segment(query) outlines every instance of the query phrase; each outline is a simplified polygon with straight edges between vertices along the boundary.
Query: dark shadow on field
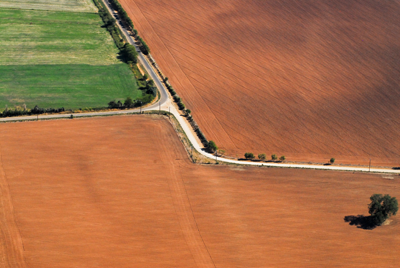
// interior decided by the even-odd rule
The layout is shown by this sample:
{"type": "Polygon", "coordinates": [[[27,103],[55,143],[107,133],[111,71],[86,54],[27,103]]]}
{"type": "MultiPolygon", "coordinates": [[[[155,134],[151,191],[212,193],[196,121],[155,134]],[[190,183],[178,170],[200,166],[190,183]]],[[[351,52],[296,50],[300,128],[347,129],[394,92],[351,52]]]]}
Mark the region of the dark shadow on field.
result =
{"type": "Polygon", "coordinates": [[[358,216],[350,215],[349,216],[345,216],[344,219],[345,222],[349,222],[349,225],[354,225],[358,227],[356,228],[361,228],[367,230],[372,230],[377,227],[376,223],[373,220],[371,216],[357,215],[358,216]]]}
{"type": "Polygon", "coordinates": [[[331,163],[324,163],[326,164],[322,164],[325,166],[332,165],[331,163]]]}
{"type": "Polygon", "coordinates": [[[391,169],[396,170],[400,170],[400,167],[394,167],[391,169]]]}

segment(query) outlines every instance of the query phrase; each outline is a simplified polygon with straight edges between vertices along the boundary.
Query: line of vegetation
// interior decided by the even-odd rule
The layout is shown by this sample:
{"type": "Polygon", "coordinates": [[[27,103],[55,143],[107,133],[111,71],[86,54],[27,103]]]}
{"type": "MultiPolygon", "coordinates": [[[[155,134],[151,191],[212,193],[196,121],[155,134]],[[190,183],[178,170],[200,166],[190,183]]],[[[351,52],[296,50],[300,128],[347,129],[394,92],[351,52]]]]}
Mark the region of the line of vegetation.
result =
{"type": "MultiPolygon", "coordinates": [[[[156,64],[149,55],[150,53],[150,49],[146,42],[140,37],[131,20],[121,5],[117,0],[109,0],[112,7],[114,9],[118,12],[119,17],[125,25],[129,27],[133,34],[140,43],[139,47],[143,54],[148,56],[152,64],[157,70],[165,85],[171,94],[174,100],[177,104],[180,110],[184,112],[193,129],[204,146],[208,149],[209,143],[205,136],[191,115],[191,111],[187,109],[181,98],[177,95],[175,91],[169,83],[167,77],[164,78],[161,72],[156,64]]],[[[93,0],[99,9],[99,13],[103,20],[103,21],[113,37],[117,46],[121,51],[121,55],[126,59],[130,65],[135,65],[137,62],[137,53],[134,47],[128,43],[122,44],[123,40],[118,40],[118,37],[114,28],[118,28],[115,23],[115,19],[108,13],[106,8],[101,0],[93,0]]],[[[144,78],[146,82],[144,86],[140,86],[140,89],[145,89],[147,94],[156,95],[156,88],[153,80],[146,81],[146,77],[144,78]]],[[[108,104],[110,108],[116,108],[123,109],[128,108],[120,101],[112,101],[108,104]]],[[[140,100],[133,105],[139,105],[140,100]]]]}
{"type": "Polygon", "coordinates": [[[186,107],[182,100],[168,81],[168,77],[164,77],[163,81],[166,87],[170,93],[173,99],[177,104],[180,110],[183,110],[184,113],[187,118],[188,121],[191,125],[193,129],[202,143],[206,148],[208,148],[209,152],[214,153],[215,150],[209,148],[209,142],[202,131],[201,130],[191,114],[191,110],[187,109],[185,109],[186,107]]]}
{"type": "Polygon", "coordinates": [[[109,0],[110,3],[113,9],[115,9],[118,13],[118,15],[122,21],[128,28],[128,29],[133,30],[134,28],[134,26],[126,11],[123,8],[120,3],[116,0],[109,0]]]}
{"type": "Polygon", "coordinates": [[[116,25],[116,21],[108,11],[104,4],[101,0],[93,0],[94,3],[98,9],[98,13],[103,21],[104,22],[104,26],[110,33],[118,49],[122,50],[126,41],[124,37],[124,36],[120,30],[116,25]]]}
{"type": "MultiPolygon", "coordinates": [[[[154,84],[154,80],[147,80],[147,76],[142,76],[137,66],[137,60],[138,54],[135,47],[128,42],[116,24],[116,20],[112,16],[101,0],[93,0],[96,6],[99,10],[99,14],[103,21],[105,26],[112,36],[117,47],[120,51],[120,55],[123,61],[127,63],[135,75],[139,85],[139,89],[143,91],[143,97],[133,101],[129,96],[123,105],[121,101],[112,100],[108,104],[108,108],[113,108],[124,109],[128,108],[139,107],[145,104],[152,102],[157,94],[157,89],[154,84]],[[126,105],[128,98],[132,101],[132,105],[128,100],[128,104],[126,105]]],[[[120,18],[127,27],[134,31],[134,26],[130,18],[117,0],[110,0],[110,3],[113,9],[117,11],[120,18]]]]}
{"type": "Polygon", "coordinates": [[[137,39],[138,39],[141,45],[139,47],[143,54],[148,55],[150,53],[150,49],[145,41],[138,35],[137,34],[137,39]]]}
{"type": "Polygon", "coordinates": [[[25,105],[22,107],[16,107],[13,109],[8,109],[8,106],[4,111],[0,112],[0,117],[11,117],[27,115],[35,115],[47,113],[58,113],[66,111],[63,107],[59,108],[41,108],[36,105],[33,109],[28,109],[25,105]]]}

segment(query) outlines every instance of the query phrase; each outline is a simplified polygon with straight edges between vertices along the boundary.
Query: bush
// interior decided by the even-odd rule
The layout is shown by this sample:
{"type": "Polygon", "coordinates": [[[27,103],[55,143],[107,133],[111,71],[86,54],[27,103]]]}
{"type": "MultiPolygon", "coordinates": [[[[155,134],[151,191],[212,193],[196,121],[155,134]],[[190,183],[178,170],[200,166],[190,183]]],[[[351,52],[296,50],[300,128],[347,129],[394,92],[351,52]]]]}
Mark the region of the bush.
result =
{"type": "Polygon", "coordinates": [[[128,96],[124,103],[124,105],[126,108],[130,108],[133,107],[134,103],[133,100],[129,97],[128,96]]]}
{"type": "Polygon", "coordinates": [[[246,159],[254,159],[255,157],[253,153],[245,153],[244,155],[246,159]]]}
{"type": "Polygon", "coordinates": [[[335,158],[331,158],[329,161],[331,165],[332,164],[335,162],[335,158]]]}
{"type": "Polygon", "coordinates": [[[266,158],[266,154],[259,154],[258,157],[260,160],[265,160],[266,158]]]}
{"type": "Polygon", "coordinates": [[[207,148],[210,153],[213,153],[217,151],[218,149],[218,148],[215,142],[211,140],[208,142],[208,144],[207,148]]]}
{"type": "Polygon", "coordinates": [[[143,54],[148,55],[150,53],[150,49],[147,45],[145,41],[139,36],[137,36],[137,38],[141,44],[140,47],[139,47],[143,54]]]}
{"type": "Polygon", "coordinates": [[[179,101],[178,106],[180,110],[184,110],[185,109],[185,105],[181,102],[180,103],[179,101]]]}
{"type": "Polygon", "coordinates": [[[136,50],[134,46],[130,44],[126,43],[123,47],[121,51],[123,56],[127,62],[131,62],[135,64],[137,63],[137,57],[138,55],[136,50]]]}
{"type": "Polygon", "coordinates": [[[396,215],[396,214],[398,210],[398,202],[396,198],[389,195],[382,196],[384,195],[380,194],[375,194],[370,197],[371,202],[368,207],[372,218],[376,225],[380,225],[387,219],[392,215],[396,215]]]}
{"type": "Polygon", "coordinates": [[[279,159],[281,160],[279,161],[285,161],[286,157],[285,159],[285,156],[281,156],[279,159]]]}
{"type": "Polygon", "coordinates": [[[271,155],[271,159],[275,161],[276,159],[277,161],[277,156],[278,155],[275,154],[271,155]]]}

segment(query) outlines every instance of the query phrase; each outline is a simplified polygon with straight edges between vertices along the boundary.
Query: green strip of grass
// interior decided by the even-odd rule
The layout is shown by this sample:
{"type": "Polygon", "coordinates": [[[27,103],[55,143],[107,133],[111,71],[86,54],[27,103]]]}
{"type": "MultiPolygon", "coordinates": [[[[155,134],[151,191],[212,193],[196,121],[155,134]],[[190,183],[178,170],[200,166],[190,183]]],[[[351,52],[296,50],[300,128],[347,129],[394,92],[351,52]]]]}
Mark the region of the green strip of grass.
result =
{"type": "Polygon", "coordinates": [[[28,108],[32,108],[36,105],[46,108],[52,107],[54,108],[63,107],[67,109],[73,109],[89,107],[106,107],[109,101],[114,100],[122,100],[129,96],[133,99],[137,99],[142,97],[142,91],[138,90],[136,81],[128,65],[120,63],[120,64],[101,66],[69,64],[53,65],[0,65],[0,110],[3,110],[7,104],[9,108],[13,106],[20,106],[25,103],[28,108]]]}
{"type": "Polygon", "coordinates": [[[12,8],[29,9],[52,10],[66,11],[81,12],[96,12],[96,8],[94,6],[91,0],[0,0],[0,7],[12,8]]]}

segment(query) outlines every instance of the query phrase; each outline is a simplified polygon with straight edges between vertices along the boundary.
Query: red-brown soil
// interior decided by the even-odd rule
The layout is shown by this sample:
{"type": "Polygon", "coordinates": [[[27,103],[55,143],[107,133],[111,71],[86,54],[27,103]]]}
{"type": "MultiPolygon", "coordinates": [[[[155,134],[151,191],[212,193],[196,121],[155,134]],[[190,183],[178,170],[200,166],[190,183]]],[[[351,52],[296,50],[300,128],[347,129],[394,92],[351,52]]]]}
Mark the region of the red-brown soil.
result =
{"type": "Polygon", "coordinates": [[[213,140],[229,154],[242,156],[246,152],[286,155],[288,160],[323,162],[334,156],[339,163],[368,164],[370,157],[373,165],[400,165],[400,159],[400,12],[400,1],[352,0],[303,1],[299,0],[175,0],[119,0],[132,18],[136,28],[152,49],[152,54],[177,91],[182,97],[208,138],[213,140]]]}
{"type": "Polygon", "coordinates": [[[391,224],[371,230],[361,229],[344,222],[344,216],[366,214],[369,195],[383,192],[400,198],[400,182],[398,175],[390,179],[377,175],[307,170],[250,168],[231,166],[201,166],[192,164],[171,125],[163,118],[139,116],[0,124],[0,187],[1,267],[229,267],[398,267],[400,244],[399,223],[398,216],[393,216],[391,224]]]}

